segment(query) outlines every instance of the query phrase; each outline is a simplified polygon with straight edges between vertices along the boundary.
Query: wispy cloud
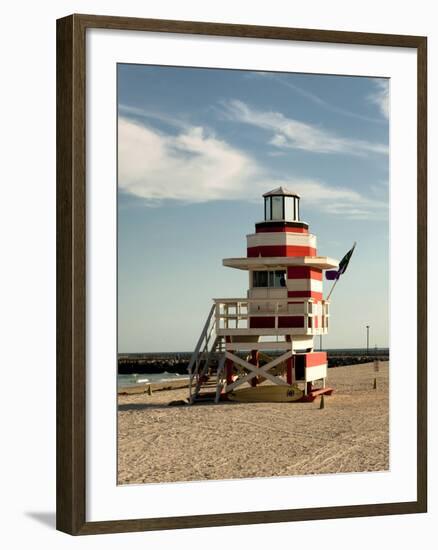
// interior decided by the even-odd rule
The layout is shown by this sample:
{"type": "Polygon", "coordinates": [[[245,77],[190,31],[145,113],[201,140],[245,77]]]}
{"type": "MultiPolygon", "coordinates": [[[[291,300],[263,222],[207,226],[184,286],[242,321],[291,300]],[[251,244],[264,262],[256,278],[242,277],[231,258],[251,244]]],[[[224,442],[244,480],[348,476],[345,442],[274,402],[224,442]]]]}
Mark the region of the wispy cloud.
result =
{"type": "Polygon", "coordinates": [[[374,92],[367,97],[369,101],[377,106],[385,118],[388,119],[389,117],[389,79],[379,79],[375,81],[375,86],[376,88],[374,92]]]}
{"type": "Polygon", "coordinates": [[[272,80],[285,87],[290,89],[297,94],[307,99],[325,110],[348,117],[368,122],[379,123],[381,124],[384,121],[380,118],[376,118],[360,114],[338,106],[331,103],[314,93],[291,82],[283,77],[280,77],[274,73],[260,72],[251,73],[251,74],[272,80]]]}
{"type": "Polygon", "coordinates": [[[372,153],[387,154],[389,149],[386,145],[367,141],[341,137],[328,130],[287,117],[281,113],[273,111],[263,111],[252,108],[240,100],[231,100],[224,103],[224,113],[230,120],[251,125],[268,131],[271,135],[269,143],[275,147],[282,149],[297,149],[315,153],[362,155],[372,153]]]}
{"type": "Polygon", "coordinates": [[[370,199],[353,190],[331,186],[321,181],[274,177],[263,168],[255,158],[222,140],[200,126],[185,128],[176,136],[165,134],[152,127],[120,117],[118,133],[119,139],[119,186],[121,190],[143,199],[147,205],[153,206],[166,199],[195,203],[217,200],[260,200],[261,194],[280,185],[288,186],[303,196],[308,204],[323,212],[343,215],[352,219],[373,218],[386,216],[386,203],[370,199]]]}
{"type": "Polygon", "coordinates": [[[120,116],[131,117],[138,119],[157,120],[164,123],[169,126],[179,129],[187,129],[190,125],[182,120],[160,112],[156,110],[152,111],[123,104],[120,104],[118,108],[120,116]]]}
{"type": "Polygon", "coordinates": [[[207,132],[204,128],[195,126],[186,128],[176,136],[161,133],[154,128],[120,117],[118,129],[119,143],[119,185],[122,190],[151,201],[162,199],[171,199],[194,202],[201,202],[220,199],[242,197],[251,178],[255,175],[256,169],[250,157],[207,132]]]}
{"type": "Polygon", "coordinates": [[[386,217],[388,212],[388,205],[386,201],[366,197],[355,191],[347,188],[330,186],[322,182],[309,180],[311,181],[299,181],[288,183],[288,185],[293,187],[298,193],[304,197],[307,204],[330,214],[337,214],[345,216],[351,219],[365,219],[386,217]]]}

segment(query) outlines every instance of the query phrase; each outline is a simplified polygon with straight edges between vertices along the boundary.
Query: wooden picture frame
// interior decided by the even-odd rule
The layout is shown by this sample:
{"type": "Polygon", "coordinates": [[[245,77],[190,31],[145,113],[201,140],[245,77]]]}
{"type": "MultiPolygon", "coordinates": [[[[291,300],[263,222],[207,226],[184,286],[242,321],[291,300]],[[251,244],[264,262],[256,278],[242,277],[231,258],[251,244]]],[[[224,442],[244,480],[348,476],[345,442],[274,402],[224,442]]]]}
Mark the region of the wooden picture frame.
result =
{"type": "Polygon", "coordinates": [[[427,508],[427,399],[426,358],[427,340],[427,260],[426,256],[427,234],[427,43],[426,37],[226,24],[85,15],[71,15],[57,21],[57,529],[73,535],[281,522],[425,512],[427,508]],[[86,330],[86,177],[85,173],[86,159],[85,134],[86,118],[85,93],[86,55],[85,31],[92,28],[250,38],[413,48],[417,53],[417,106],[418,136],[417,210],[418,216],[417,267],[418,284],[417,289],[418,334],[417,353],[417,497],[416,501],[287,510],[271,510],[251,512],[90,522],[86,522],[86,359],[85,352],[86,330]]]}

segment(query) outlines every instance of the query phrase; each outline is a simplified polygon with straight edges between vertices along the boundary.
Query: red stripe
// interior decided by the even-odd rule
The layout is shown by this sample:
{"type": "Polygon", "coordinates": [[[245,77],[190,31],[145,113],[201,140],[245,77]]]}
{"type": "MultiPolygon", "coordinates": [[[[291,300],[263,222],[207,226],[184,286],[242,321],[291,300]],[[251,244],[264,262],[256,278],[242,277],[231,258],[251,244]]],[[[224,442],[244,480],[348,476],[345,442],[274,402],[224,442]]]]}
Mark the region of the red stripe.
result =
{"type": "Polygon", "coordinates": [[[287,274],[287,279],[309,279],[322,280],[322,270],[314,268],[304,267],[288,267],[287,274]]]}
{"type": "Polygon", "coordinates": [[[316,249],[311,247],[305,246],[301,246],[291,245],[289,246],[284,245],[280,246],[261,246],[249,247],[247,250],[247,257],[251,258],[252,257],[291,257],[316,256],[316,249]]]}
{"type": "Polygon", "coordinates": [[[281,316],[283,317],[278,317],[278,327],[281,328],[300,328],[304,327],[304,317],[302,316],[281,316]]]}
{"type": "MultiPolygon", "coordinates": [[[[283,316],[278,318],[278,328],[300,328],[304,327],[304,316],[283,316]]],[[[275,328],[275,317],[250,317],[250,328],[275,328]]]]}
{"type": "Polygon", "coordinates": [[[306,356],[306,360],[305,364],[306,368],[315,366],[319,366],[327,363],[327,353],[325,352],[313,352],[311,353],[307,353],[306,356]]]}
{"type": "Polygon", "coordinates": [[[273,317],[250,317],[250,328],[275,328],[275,318],[273,317]]]}
{"type": "Polygon", "coordinates": [[[323,297],[322,293],[313,291],[288,291],[288,296],[289,298],[302,297],[309,298],[313,298],[318,301],[322,300],[324,298],[323,297]]]}
{"type": "Polygon", "coordinates": [[[298,233],[303,233],[307,234],[308,233],[308,229],[303,227],[256,227],[256,233],[266,233],[277,232],[298,233]]]}

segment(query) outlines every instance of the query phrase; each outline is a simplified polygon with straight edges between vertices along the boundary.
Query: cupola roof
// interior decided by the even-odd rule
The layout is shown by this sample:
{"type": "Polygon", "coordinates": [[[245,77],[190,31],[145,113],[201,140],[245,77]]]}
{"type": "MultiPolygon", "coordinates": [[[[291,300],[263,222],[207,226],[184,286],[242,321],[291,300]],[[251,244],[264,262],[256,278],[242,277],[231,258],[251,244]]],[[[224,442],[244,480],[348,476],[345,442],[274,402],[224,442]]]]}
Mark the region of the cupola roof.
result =
{"type": "Polygon", "coordinates": [[[300,195],[283,186],[281,186],[268,192],[264,194],[263,193],[263,197],[274,196],[291,196],[300,198],[300,195]]]}

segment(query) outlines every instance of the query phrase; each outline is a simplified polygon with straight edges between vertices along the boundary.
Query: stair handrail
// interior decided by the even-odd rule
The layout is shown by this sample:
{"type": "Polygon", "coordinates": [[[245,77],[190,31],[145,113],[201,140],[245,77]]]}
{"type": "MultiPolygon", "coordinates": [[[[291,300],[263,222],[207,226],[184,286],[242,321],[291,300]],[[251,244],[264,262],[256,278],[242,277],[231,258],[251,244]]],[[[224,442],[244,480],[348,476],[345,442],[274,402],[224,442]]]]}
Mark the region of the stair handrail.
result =
{"type": "Polygon", "coordinates": [[[213,304],[211,308],[204,326],[194,351],[193,352],[188,366],[188,370],[189,374],[190,374],[194,364],[197,356],[202,345],[204,339],[209,327],[211,319],[213,315],[215,308],[215,304],[213,304]]]}
{"type": "Polygon", "coordinates": [[[198,359],[199,353],[210,326],[211,320],[216,307],[214,303],[210,310],[202,331],[190,360],[189,364],[187,369],[189,374],[189,397],[191,401],[193,379],[197,369],[199,368],[198,359]],[[194,373],[193,371],[193,367],[196,362],[196,368],[194,373]]]}

